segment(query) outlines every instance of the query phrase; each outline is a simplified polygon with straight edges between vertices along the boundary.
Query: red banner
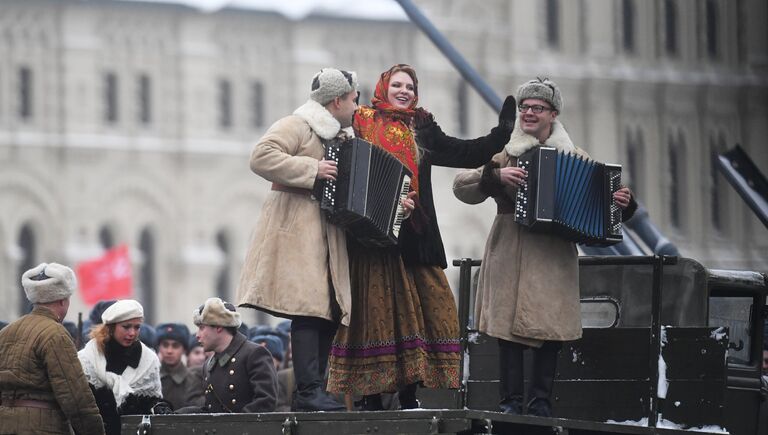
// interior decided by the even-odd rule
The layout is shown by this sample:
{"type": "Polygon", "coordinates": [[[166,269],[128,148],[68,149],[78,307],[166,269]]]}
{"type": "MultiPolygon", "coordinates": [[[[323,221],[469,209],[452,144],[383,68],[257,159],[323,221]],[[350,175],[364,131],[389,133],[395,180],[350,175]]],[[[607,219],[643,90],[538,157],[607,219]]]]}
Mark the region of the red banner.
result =
{"type": "Polygon", "coordinates": [[[78,283],[83,301],[91,306],[101,300],[129,298],[132,294],[132,274],[127,245],[122,245],[106,251],[100,258],[79,263],[77,267],[78,283]]]}

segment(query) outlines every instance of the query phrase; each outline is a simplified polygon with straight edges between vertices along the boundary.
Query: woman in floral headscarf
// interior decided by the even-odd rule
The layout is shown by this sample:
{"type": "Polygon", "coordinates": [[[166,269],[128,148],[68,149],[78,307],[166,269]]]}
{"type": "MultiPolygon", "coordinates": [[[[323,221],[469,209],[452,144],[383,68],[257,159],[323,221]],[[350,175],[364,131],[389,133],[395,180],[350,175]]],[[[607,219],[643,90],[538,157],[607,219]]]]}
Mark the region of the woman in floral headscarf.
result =
{"type": "Polygon", "coordinates": [[[363,410],[382,409],[380,393],[398,391],[402,409],[419,407],[415,394],[418,383],[430,388],[459,388],[458,374],[461,361],[458,318],[454,298],[443,270],[447,266],[432,199],[431,165],[468,168],[475,168],[484,164],[507,143],[514,126],[516,111],[514,98],[508,97],[500,116],[499,125],[486,136],[471,140],[462,140],[445,135],[428,111],[418,107],[418,82],[414,68],[400,63],[382,73],[369,106],[361,106],[355,116],[354,127],[356,135],[388,151],[413,172],[409,197],[404,202],[405,209],[412,211],[401,227],[398,247],[375,249],[363,246],[348,237],[351,287],[353,291],[350,326],[340,327],[334,340],[330,358],[329,391],[364,395],[363,410]]]}

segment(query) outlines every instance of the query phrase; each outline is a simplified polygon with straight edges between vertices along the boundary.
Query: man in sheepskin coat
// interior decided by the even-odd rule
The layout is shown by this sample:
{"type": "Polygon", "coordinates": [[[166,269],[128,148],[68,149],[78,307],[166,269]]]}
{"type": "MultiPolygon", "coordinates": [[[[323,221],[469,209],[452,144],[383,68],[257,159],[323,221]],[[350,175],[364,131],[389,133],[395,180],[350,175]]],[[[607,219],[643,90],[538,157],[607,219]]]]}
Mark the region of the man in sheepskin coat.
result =
{"type": "Polygon", "coordinates": [[[71,296],[77,285],[75,275],[69,267],[54,263],[43,263],[22,274],[22,284],[27,298],[33,305],[33,311],[12,323],[0,332],[0,424],[0,434],[70,434],[72,429],[79,434],[104,434],[103,422],[79,360],[74,343],[67,331],[61,323],[68,311],[71,296]]]}
{"type": "MultiPolygon", "coordinates": [[[[497,203],[497,213],[488,238],[479,277],[475,308],[475,317],[480,331],[499,340],[501,411],[520,415],[523,411],[523,350],[530,348],[534,354],[527,401],[527,414],[539,416],[551,416],[550,396],[555,374],[557,356],[563,341],[580,339],[582,332],[581,327],[578,268],[578,254],[575,244],[553,234],[536,233],[515,222],[514,216],[516,191],[527,176],[525,171],[517,166],[517,158],[529,149],[543,145],[586,156],[584,151],[574,146],[562,123],[557,118],[564,107],[559,87],[549,79],[533,79],[520,86],[517,93],[519,116],[509,143],[484,168],[462,171],[454,179],[454,194],[465,203],[477,204],[492,196],[497,203]]],[[[624,187],[614,194],[614,201],[623,211],[623,220],[629,219],[637,206],[628,188],[624,187]]]]}
{"type": "Polygon", "coordinates": [[[311,194],[316,182],[337,177],[336,161],[324,160],[325,143],[337,137],[350,137],[353,114],[357,108],[357,79],[355,73],[326,67],[313,77],[309,100],[292,114],[279,120],[271,126],[252,151],[250,163],[251,170],[272,183],[272,191],[265,201],[248,249],[237,292],[238,305],[258,309],[274,315],[292,319],[292,347],[296,386],[292,409],[296,411],[332,411],[346,408],[325,392],[325,374],[331,344],[338,322],[348,325],[351,303],[348,263],[344,230],[327,222],[316,200],[311,194]]]}

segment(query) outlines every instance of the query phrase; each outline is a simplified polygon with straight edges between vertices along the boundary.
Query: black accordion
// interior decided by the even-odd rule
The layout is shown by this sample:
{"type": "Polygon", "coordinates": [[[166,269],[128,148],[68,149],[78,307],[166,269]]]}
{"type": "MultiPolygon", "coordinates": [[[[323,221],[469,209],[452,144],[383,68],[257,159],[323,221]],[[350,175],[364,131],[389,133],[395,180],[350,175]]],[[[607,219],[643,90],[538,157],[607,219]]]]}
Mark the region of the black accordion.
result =
{"type": "Polygon", "coordinates": [[[596,162],[587,158],[549,147],[537,147],[518,157],[518,166],[527,170],[528,174],[526,182],[518,189],[516,198],[515,221],[536,231],[554,233],[576,243],[591,245],[606,246],[621,242],[622,236],[621,209],[614,204],[613,193],[621,188],[621,166],[596,162]]]}
{"type": "Polygon", "coordinates": [[[334,140],[326,143],[325,160],[335,160],[338,165],[338,174],[335,181],[325,179],[316,186],[315,196],[318,200],[329,221],[344,228],[361,243],[366,246],[381,247],[396,245],[404,215],[401,199],[406,198],[409,190],[412,173],[399,160],[383,149],[359,138],[344,141],[334,140]]]}

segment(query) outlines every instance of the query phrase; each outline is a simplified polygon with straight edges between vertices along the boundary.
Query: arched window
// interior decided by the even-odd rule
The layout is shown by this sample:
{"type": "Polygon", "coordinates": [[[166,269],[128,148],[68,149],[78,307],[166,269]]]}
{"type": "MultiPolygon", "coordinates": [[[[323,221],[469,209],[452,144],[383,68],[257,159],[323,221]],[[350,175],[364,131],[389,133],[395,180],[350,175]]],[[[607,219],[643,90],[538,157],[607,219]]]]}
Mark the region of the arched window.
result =
{"type": "Polygon", "coordinates": [[[716,58],[718,55],[718,8],[716,0],[706,0],[706,35],[707,53],[710,58],[716,58]]]}
{"type": "Polygon", "coordinates": [[[154,324],[155,307],[154,306],[154,299],[156,284],[156,245],[154,237],[149,228],[145,228],[140,232],[139,247],[143,261],[140,266],[139,275],[139,281],[140,299],[144,309],[145,319],[145,323],[154,324]]]}
{"type": "Polygon", "coordinates": [[[115,244],[113,235],[111,230],[105,225],[100,228],[98,235],[99,240],[101,247],[105,250],[111,249],[115,244]]]}
{"type": "Polygon", "coordinates": [[[233,121],[232,83],[226,79],[219,79],[218,84],[218,103],[217,105],[219,109],[219,126],[223,129],[231,128],[233,121]]]}
{"type": "Polygon", "coordinates": [[[27,298],[21,283],[21,276],[28,270],[37,265],[37,240],[31,225],[26,223],[20,230],[17,242],[21,252],[21,256],[18,267],[18,272],[16,281],[19,285],[21,296],[19,300],[19,312],[24,314],[30,311],[32,307],[27,298]]]}
{"type": "Polygon", "coordinates": [[[262,82],[258,81],[254,81],[251,86],[251,108],[252,112],[251,117],[251,123],[253,128],[260,128],[264,126],[264,87],[262,82]]]}
{"type": "Polygon", "coordinates": [[[31,119],[33,115],[33,74],[31,69],[26,66],[21,66],[18,71],[18,114],[20,119],[25,120],[31,119]]]}
{"type": "Polygon", "coordinates": [[[150,76],[146,74],[139,74],[137,81],[138,90],[137,94],[138,116],[138,121],[145,126],[151,124],[152,118],[152,89],[150,76]]]}
{"type": "Polygon", "coordinates": [[[668,156],[669,182],[669,198],[670,222],[672,226],[678,229],[682,229],[683,218],[682,211],[685,208],[684,195],[686,191],[685,186],[685,179],[684,164],[685,152],[682,134],[678,134],[678,138],[670,137],[669,141],[668,156]]]}
{"type": "Polygon", "coordinates": [[[632,129],[627,129],[626,136],[626,150],[627,154],[626,161],[626,173],[622,175],[622,183],[629,186],[633,192],[636,198],[639,198],[643,182],[643,178],[644,164],[643,166],[644,150],[642,132],[638,129],[633,132],[632,129]]]}
{"type": "Polygon", "coordinates": [[[635,6],[633,0],[622,0],[622,41],[625,52],[630,53],[635,53],[635,6]]]}
{"type": "Polygon", "coordinates": [[[553,49],[558,49],[560,46],[560,7],[559,0],[546,0],[546,38],[548,46],[553,49]]]}
{"type": "Polygon", "coordinates": [[[216,243],[222,255],[223,261],[216,278],[216,294],[222,299],[226,301],[231,301],[232,285],[230,277],[231,250],[229,238],[224,230],[220,230],[216,235],[216,243]]]}
{"type": "Polygon", "coordinates": [[[117,75],[113,72],[105,72],[103,78],[103,87],[104,120],[108,123],[114,123],[118,121],[119,115],[119,100],[118,80],[117,75]]]}
{"type": "Polygon", "coordinates": [[[467,82],[462,78],[459,82],[457,88],[457,99],[456,97],[457,105],[457,119],[458,131],[460,136],[467,136],[469,129],[469,123],[468,90],[467,82]]]}
{"type": "Polygon", "coordinates": [[[723,177],[718,168],[718,154],[725,151],[725,139],[721,134],[719,138],[712,137],[710,141],[711,160],[710,169],[710,216],[713,228],[722,233],[725,229],[727,212],[726,195],[726,184],[723,177]]]}
{"type": "Polygon", "coordinates": [[[665,27],[665,47],[667,55],[677,55],[678,49],[677,33],[678,19],[677,6],[673,0],[665,0],[664,5],[664,11],[665,15],[664,19],[665,27]]]}

